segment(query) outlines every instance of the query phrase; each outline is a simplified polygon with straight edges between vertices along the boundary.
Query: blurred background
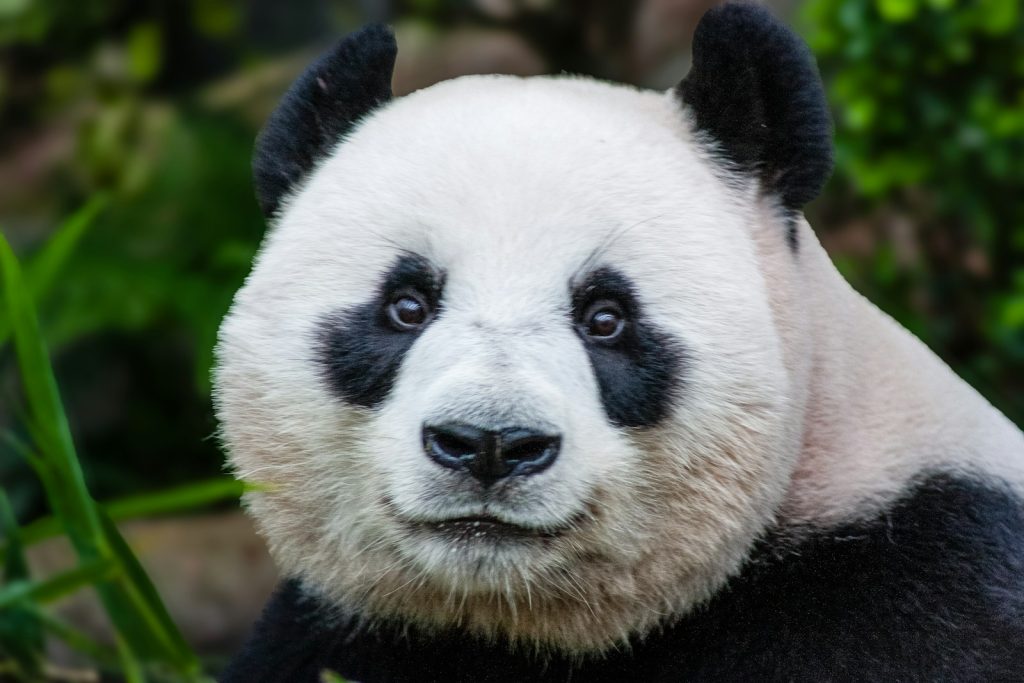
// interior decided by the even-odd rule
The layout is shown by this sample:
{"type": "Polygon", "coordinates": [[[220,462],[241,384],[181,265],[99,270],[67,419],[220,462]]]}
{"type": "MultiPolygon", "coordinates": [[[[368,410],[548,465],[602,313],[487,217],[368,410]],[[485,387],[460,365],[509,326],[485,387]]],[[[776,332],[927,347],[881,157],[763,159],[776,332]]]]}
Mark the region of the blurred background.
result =
{"type": "MultiPolygon", "coordinates": [[[[0,228],[28,269],[62,229],[67,257],[58,272],[45,272],[34,298],[89,489],[99,501],[142,495],[223,475],[210,401],[211,350],[220,320],[244,277],[265,229],[251,190],[250,159],[254,135],[294,76],[330,41],[370,19],[393,23],[400,48],[393,89],[399,95],[463,73],[535,74],[577,72],[658,89],[675,85],[688,69],[690,36],[709,0],[289,0],[0,0],[0,228]]],[[[806,37],[819,61],[836,121],[837,169],[824,194],[807,212],[840,269],[858,289],[917,335],[1019,425],[1024,424],[1024,11],[1017,0],[777,0],[767,3],[806,37]]],[[[124,529],[187,639],[212,665],[235,647],[274,582],[274,572],[232,496],[183,516],[132,522],[124,529]]],[[[48,514],[46,496],[25,460],[0,442],[0,481],[20,524],[48,514]]],[[[0,430],[21,431],[19,375],[10,343],[0,348],[0,430]]],[[[87,599],[75,595],[58,608],[89,633],[107,634],[102,614],[87,599]]],[[[52,541],[30,547],[29,562],[43,575],[67,562],[69,550],[52,541]]]]}

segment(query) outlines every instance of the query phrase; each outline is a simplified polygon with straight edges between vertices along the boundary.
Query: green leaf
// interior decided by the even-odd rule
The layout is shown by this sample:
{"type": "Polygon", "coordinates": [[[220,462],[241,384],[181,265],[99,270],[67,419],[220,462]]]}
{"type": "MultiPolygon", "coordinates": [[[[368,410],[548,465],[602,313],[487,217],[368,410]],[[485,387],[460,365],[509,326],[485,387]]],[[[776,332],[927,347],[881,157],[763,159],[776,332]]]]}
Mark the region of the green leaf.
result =
{"type": "Polygon", "coordinates": [[[218,477],[209,480],[188,484],[163,491],[122,498],[103,506],[107,514],[113,519],[125,519],[162,514],[182,512],[225,500],[239,499],[246,489],[245,485],[232,477],[218,477]]]}
{"type": "Polygon", "coordinates": [[[185,641],[171,618],[150,579],[112,521],[101,512],[101,521],[106,539],[108,545],[119,562],[124,575],[120,583],[129,597],[135,610],[131,617],[141,617],[150,634],[161,642],[163,651],[169,658],[169,662],[182,672],[191,676],[198,676],[201,668],[198,660],[185,641]]]}
{"type": "Polygon", "coordinates": [[[115,634],[115,641],[121,667],[121,672],[125,679],[126,683],[146,683],[141,664],[127,641],[119,634],[115,634]]]}
{"type": "Polygon", "coordinates": [[[41,335],[29,292],[19,265],[6,239],[0,234],[0,268],[3,286],[3,298],[14,332],[15,349],[30,413],[34,436],[42,449],[40,455],[48,461],[53,477],[47,495],[55,511],[64,523],[70,538],[83,559],[92,560],[102,555],[99,519],[86,487],[84,477],[76,456],[68,423],[61,402],[56,382],[41,335]]]}
{"type": "Polygon", "coordinates": [[[68,595],[85,586],[92,585],[113,577],[118,572],[116,563],[104,559],[85,563],[42,581],[21,580],[12,582],[0,589],[0,611],[18,603],[27,601],[43,603],[48,603],[68,595]]]}
{"type": "Polygon", "coordinates": [[[874,121],[877,110],[877,104],[875,100],[867,96],[863,96],[850,101],[844,113],[844,118],[845,122],[850,129],[854,131],[862,131],[868,129],[874,121]]]}
{"type": "Polygon", "coordinates": [[[56,389],[56,384],[49,366],[46,350],[41,338],[29,291],[19,265],[6,239],[0,233],[0,273],[3,285],[3,296],[8,320],[15,332],[15,346],[26,392],[32,412],[59,437],[58,442],[71,451],[71,438],[56,389]]]}
{"type": "Polygon", "coordinates": [[[18,528],[7,494],[0,490],[0,531],[6,542],[4,550],[4,569],[3,578],[5,582],[28,579],[29,571],[23,548],[19,540],[18,528]]]}
{"type": "Polygon", "coordinates": [[[202,0],[192,4],[193,10],[193,19],[197,28],[204,33],[210,36],[227,36],[237,30],[242,15],[236,3],[225,0],[202,0]]]}
{"type": "Polygon", "coordinates": [[[918,4],[917,0],[876,0],[876,7],[883,18],[888,21],[895,23],[904,22],[914,18],[918,9],[918,4]]]}
{"type": "Polygon", "coordinates": [[[1019,297],[1009,298],[1004,304],[1000,313],[1000,323],[1002,326],[1012,330],[1024,330],[1024,295],[1019,297]]]}
{"type": "Polygon", "coordinates": [[[4,287],[3,297],[14,332],[15,347],[30,414],[29,426],[40,452],[40,470],[47,473],[43,479],[49,503],[63,526],[83,565],[87,567],[101,561],[116,559],[120,565],[117,580],[97,582],[96,589],[117,632],[133,655],[155,662],[165,662],[186,678],[195,678],[200,670],[198,661],[185,645],[148,578],[112,523],[101,519],[101,511],[88,492],[76,453],[53,373],[21,269],[7,241],[0,234],[0,268],[4,287]]]}
{"type": "Polygon", "coordinates": [[[72,649],[87,656],[91,660],[102,667],[109,669],[117,668],[119,663],[118,654],[114,649],[97,641],[43,610],[33,606],[31,609],[35,617],[46,631],[66,644],[72,649]]]}
{"type": "Polygon", "coordinates": [[[0,0],[0,19],[10,19],[24,12],[31,4],[31,0],[0,0]]]}
{"type": "MultiPolygon", "coordinates": [[[[240,498],[247,488],[243,483],[228,477],[215,478],[166,490],[121,498],[101,505],[106,514],[114,521],[168,514],[179,513],[200,508],[213,503],[240,498]]],[[[60,520],[55,517],[46,517],[30,523],[20,530],[19,535],[22,542],[27,545],[57,535],[61,532],[60,520]]]]}
{"type": "Polygon", "coordinates": [[[328,670],[324,670],[321,674],[321,683],[347,683],[343,677],[336,673],[332,671],[328,670]]]}
{"type": "Polygon", "coordinates": [[[160,28],[156,23],[148,22],[137,25],[129,31],[127,47],[129,70],[134,78],[141,82],[151,81],[159,72],[162,62],[163,54],[163,42],[160,28]]]}
{"type": "Polygon", "coordinates": [[[108,197],[101,193],[94,196],[81,208],[66,219],[53,235],[49,237],[42,248],[30,261],[26,267],[26,278],[31,292],[37,302],[48,293],[57,275],[73,253],[83,235],[95,222],[96,218],[109,202],[108,197]]]}
{"type": "Polygon", "coordinates": [[[1007,33],[1013,30],[1017,24],[1019,11],[1018,2],[1011,0],[987,0],[981,2],[979,15],[982,20],[982,26],[988,33],[996,35],[1007,33]]]}
{"type": "MultiPolygon", "coordinates": [[[[41,624],[32,611],[19,606],[5,610],[0,616],[0,650],[7,653],[26,677],[40,676],[45,645],[41,624]]],[[[7,496],[0,490],[0,531],[7,542],[4,554],[4,564],[3,581],[0,585],[0,590],[6,589],[9,585],[29,581],[29,569],[22,547],[17,538],[17,524],[7,496]]]]}
{"type": "MultiPolygon", "coordinates": [[[[68,260],[82,237],[108,203],[106,195],[98,194],[62,223],[41,249],[31,260],[26,267],[25,279],[33,302],[38,306],[48,295],[56,277],[68,260]]],[[[0,348],[6,342],[11,332],[10,318],[6,315],[0,314],[0,348]]]]}

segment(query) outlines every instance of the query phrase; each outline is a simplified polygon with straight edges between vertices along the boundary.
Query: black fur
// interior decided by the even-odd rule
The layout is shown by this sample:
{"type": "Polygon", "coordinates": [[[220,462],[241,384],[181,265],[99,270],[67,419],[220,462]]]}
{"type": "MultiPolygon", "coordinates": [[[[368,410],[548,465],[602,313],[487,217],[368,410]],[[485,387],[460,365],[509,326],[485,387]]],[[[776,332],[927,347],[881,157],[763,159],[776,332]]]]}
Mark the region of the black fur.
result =
{"type": "Polygon", "coordinates": [[[424,296],[429,307],[436,312],[440,305],[443,277],[423,258],[413,255],[405,255],[399,258],[384,277],[377,293],[373,299],[355,308],[330,315],[322,321],[318,331],[317,358],[324,369],[324,377],[335,394],[350,403],[368,408],[377,407],[390,392],[403,358],[418,336],[416,331],[398,331],[389,323],[386,308],[395,295],[407,290],[416,290],[424,296]]]}
{"type": "Polygon", "coordinates": [[[626,319],[626,325],[621,336],[612,344],[595,343],[581,335],[597,379],[605,411],[612,424],[627,427],[653,426],[667,416],[682,382],[681,374],[684,368],[685,353],[680,343],[645,318],[630,281],[624,275],[608,266],[592,272],[573,294],[574,314],[578,323],[590,304],[603,299],[615,301],[623,307],[626,319]]]}
{"type": "MultiPolygon", "coordinates": [[[[689,74],[677,87],[676,93],[692,111],[697,128],[709,134],[718,143],[720,151],[736,166],[759,177],[764,190],[778,196],[784,209],[796,212],[819,193],[832,170],[832,127],[830,114],[813,56],[802,40],[763,8],[753,4],[726,4],[709,10],[699,22],[693,41],[693,64],[689,74]]],[[[790,229],[789,239],[795,247],[795,229],[790,229]]]]}
{"type": "Polygon", "coordinates": [[[1024,503],[1007,490],[975,480],[936,475],[922,481],[895,505],[875,518],[827,529],[804,529],[799,541],[792,540],[793,530],[772,534],[761,543],[742,573],[705,607],[624,650],[577,664],[561,657],[543,663],[455,631],[429,636],[397,625],[369,633],[325,616],[328,611],[293,582],[285,583],[268,606],[248,645],[223,676],[222,682],[314,681],[323,667],[364,683],[383,681],[809,681],[1024,681],[1024,503]]]}
{"type": "Polygon", "coordinates": [[[342,39],[328,52],[307,68],[290,88],[257,139],[253,165],[256,195],[264,215],[270,217],[276,213],[282,200],[361,118],[391,98],[391,78],[397,50],[393,34],[385,25],[371,24],[342,39]]]}

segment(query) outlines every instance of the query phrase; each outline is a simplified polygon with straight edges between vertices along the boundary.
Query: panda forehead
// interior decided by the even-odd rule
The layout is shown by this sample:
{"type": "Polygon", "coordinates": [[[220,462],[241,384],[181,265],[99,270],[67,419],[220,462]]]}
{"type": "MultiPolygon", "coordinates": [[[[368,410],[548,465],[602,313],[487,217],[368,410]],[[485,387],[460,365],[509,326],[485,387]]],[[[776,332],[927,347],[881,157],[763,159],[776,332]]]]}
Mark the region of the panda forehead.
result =
{"type": "MultiPolygon", "coordinates": [[[[575,77],[530,78],[475,76],[444,82],[394,101],[368,116],[323,160],[287,206],[277,226],[321,233],[319,239],[303,238],[324,248],[344,250],[350,256],[394,247],[422,254],[441,265],[470,258],[478,262],[496,261],[490,270],[500,270],[504,257],[535,262],[538,267],[559,261],[558,277],[565,278],[616,232],[627,230],[646,239],[679,241],[678,230],[722,232],[722,223],[735,223],[738,202],[695,145],[678,104],[667,95],[575,77]]],[[[643,247],[633,240],[622,240],[610,249],[643,247]]]]}
{"type": "Polygon", "coordinates": [[[446,151],[466,152],[488,140],[488,152],[499,148],[502,142],[514,143],[511,147],[521,150],[519,156],[530,159],[537,149],[521,147],[533,141],[539,147],[547,146],[554,139],[570,144],[576,140],[590,147],[597,143],[613,144],[619,141],[627,145],[664,142],[661,136],[665,133],[686,138],[690,137],[676,100],[667,94],[575,76],[539,76],[525,78],[512,76],[489,75],[462,77],[442,82],[398,99],[370,114],[350,137],[355,142],[362,130],[386,127],[390,135],[404,135],[406,143],[411,138],[419,138],[420,142],[440,144],[446,151]]]}
{"type": "Polygon", "coordinates": [[[624,220],[637,220],[636,214],[662,190],[679,201],[686,192],[703,203],[711,186],[722,185],[693,141],[679,105],[667,95],[580,78],[564,77],[521,78],[488,76],[458,78],[400,98],[370,114],[343,139],[313,173],[292,204],[300,203],[304,195],[315,195],[316,202],[348,209],[360,203],[386,211],[403,210],[426,224],[447,224],[464,216],[479,228],[492,219],[508,218],[548,230],[544,216],[561,212],[584,213],[589,206],[606,212],[618,203],[624,220]]]}

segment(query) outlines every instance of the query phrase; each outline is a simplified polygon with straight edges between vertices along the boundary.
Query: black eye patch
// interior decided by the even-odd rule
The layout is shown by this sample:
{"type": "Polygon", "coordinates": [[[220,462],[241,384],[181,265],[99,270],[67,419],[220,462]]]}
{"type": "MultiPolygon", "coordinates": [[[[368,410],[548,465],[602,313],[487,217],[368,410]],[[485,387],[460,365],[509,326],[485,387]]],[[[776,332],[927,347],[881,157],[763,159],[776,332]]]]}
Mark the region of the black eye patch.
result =
{"type": "Polygon", "coordinates": [[[320,322],[317,332],[316,359],[323,369],[323,375],[333,394],[350,403],[367,408],[378,407],[390,393],[403,358],[418,337],[418,332],[397,331],[388,317],[387,305],[399,291],[418,291],[434,311],[439,307],[444,277],[425,259],[417,255],[407,254],[400,257],[384,275],[376,293],[372,299],[361,305],[329,315],[320,322]]]}
{"type": "Polygon", "coordinates": [[[603,267],[592,272],[572,293],[574,325],[586,349],[598,383],[605,412],[613,424],[624,427],[649,427],[655,425],[667,416],[680,388],[686,361],[686,350],[680,342],[660,329],[645,316],[630,279],[615,269],[603,267]],[[624,327],[613,343],[595,343],[582,332],[581,319],[594,301],[612,301],[618,304],[624,314],[624,327]]]}

